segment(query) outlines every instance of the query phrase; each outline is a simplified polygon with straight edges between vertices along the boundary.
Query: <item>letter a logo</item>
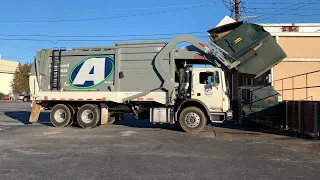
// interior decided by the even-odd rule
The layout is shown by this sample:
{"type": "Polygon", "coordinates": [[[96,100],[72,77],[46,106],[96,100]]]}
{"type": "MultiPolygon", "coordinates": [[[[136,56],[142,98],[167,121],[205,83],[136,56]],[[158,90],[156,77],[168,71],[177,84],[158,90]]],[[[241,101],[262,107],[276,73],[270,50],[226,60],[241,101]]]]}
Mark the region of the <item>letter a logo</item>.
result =
{"type": "Polygon", "coordinates": [[[74,67],[70,74],[69,79],[69,83],[72,87],[80,89],[86,89],[98,86],[109,78],[113,72],[114,66],[113,57],[109,56],[94,56],[81,61],[74,67]]]}

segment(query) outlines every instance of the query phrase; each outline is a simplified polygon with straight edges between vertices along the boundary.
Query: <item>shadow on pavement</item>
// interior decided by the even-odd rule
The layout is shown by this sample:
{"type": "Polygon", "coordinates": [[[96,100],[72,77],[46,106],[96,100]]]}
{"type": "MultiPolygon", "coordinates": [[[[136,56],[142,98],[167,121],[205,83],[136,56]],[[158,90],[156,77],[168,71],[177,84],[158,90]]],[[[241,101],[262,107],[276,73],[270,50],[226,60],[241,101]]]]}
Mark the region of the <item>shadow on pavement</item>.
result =
{"type": "Polygon", "coordinates": [[[124,116],[124,120],[121,120],[114,124],[116,125],[129,126],[127,127],[142,128],[163,129],[177,131],[182,131],[182,130],[179,125],[175,124],[154,124],[150,123],[150,121],[146,119],[144,120],[137,120],[133,119],[132,115],[131,114],[127,114],[124,116]]]}
{"type": "MultiPolygon", "coordinates": [[[[223,123],[215,123],[209,126],[218,127],[220,132],[234,135],[238,135],[261,136],[262,133],[267,134],[279,135],[289,137],[299,138],[314,139],[311,137],[306,135],[300,134],[294,131],[290,131],[272,128],[253,122],[249,126],[243,127],[236,121],[226,121],[223,123]],[[231,131],[233,130],[239,130],[237,131],[231,131]]],[[[137,128],[142,128],[161,129],[177,131],[183,131],[179,125],[175,124],[153,124],[148,121],[150,120],[134,120],[131,114],[126,114],[124,119],[114,124],[117,125],[130,127],[137,128]]],[[[3,113],[10,118],[20,121],[25,125],[33,124],[29,122],[30,111],[9,111],[3,113]]],[[[41,112],[38,121],[38,123],[48,126],[53,127],[50,121],[49,112],[43,111],[45,112],[41,112]]],[[[76,123],[72,126],[81,128],[76,123]]]]}
{"type": "Polygon", "coordinates": [[[26,125],[29,124],[33,124],[29,122],[28,121],[28,117],[29,119],[30,112],[24,111],[10,111],[8,112],[4,112],[4,116],[5,115],[11,118],[19,121],[26,125]]]}
{"type": "MultiPolygon", "coordinates": [[[[29,122],[30,111],[11,111],[7,112],[4,112],[5,115],[11,118],[19,121],[26,125],[31,124],[33,124],[29,122]]],[[[39,116],[38,123],[48,126],[53,126],[50,121],[49,112],[41,112],[39,116]]]]}
{"type": "MultiPolygon", "coordinates": [[[[164,124],[152,124],[147,120],[134,120],[130,114],[126,114],[125,116],[125,120],[121,120],[114,125],[129,126],[127,127],[142,128],[153,128],[153,129],[157,128],[171,130],[178,131],[182,131],[180,127],[178,125],[164,124]]],[[[7,111],[9,112],[4,112],[5,115],[15,120],[17,120],[21,122],[26,125],[33,124],[29,122],[30,111],[7,111]]],[[[41,112],[39,117],[38,122],[39,123],[44,125],[53,127],[53,126],[50,121],[50,113],[45,111],[41,112]]],[[[81,127],[75,123],[74,123],[73,127],[81,127]]]]}
{"type": "Polygon", "coordinates": [[[212,126],[217,127],[221,130],[225,129],[225,133],[229,133],[235,135],[245,135],[260,136],[263,134],[278,135],[288,137],[298,138],[313,139],[313,138],[307,135],[301,134],[296,133],[298,132],[293,131],[276,128],[269,127],[265,125],[254,122],[251,122],[244,127],[243,127],[235,120],[231,120],[233,121],[225,121],[224,123],[214,124],[212,126]],[[230,130],[239,130],[238,132],[234,131],[230,133],[230,130]]]}

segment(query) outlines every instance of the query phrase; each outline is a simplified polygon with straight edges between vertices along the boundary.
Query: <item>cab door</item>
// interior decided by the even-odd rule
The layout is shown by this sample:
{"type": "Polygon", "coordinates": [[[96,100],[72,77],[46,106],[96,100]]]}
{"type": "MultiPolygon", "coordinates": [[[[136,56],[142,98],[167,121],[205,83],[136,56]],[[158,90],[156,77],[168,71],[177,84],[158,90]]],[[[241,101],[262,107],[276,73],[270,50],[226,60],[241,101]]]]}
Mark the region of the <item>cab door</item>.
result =
{"type": "Polygon", "coordinates": [[[205,104],[208,108],[210,112],[222,112],[223,110],[223,91],[221,77],[220,73],[221,74],[219,70],[208,70],[210,71],[204,70],[195,69],[193,70],[192,87],[192,98],[195,99],[199,100],[205,104]]]}

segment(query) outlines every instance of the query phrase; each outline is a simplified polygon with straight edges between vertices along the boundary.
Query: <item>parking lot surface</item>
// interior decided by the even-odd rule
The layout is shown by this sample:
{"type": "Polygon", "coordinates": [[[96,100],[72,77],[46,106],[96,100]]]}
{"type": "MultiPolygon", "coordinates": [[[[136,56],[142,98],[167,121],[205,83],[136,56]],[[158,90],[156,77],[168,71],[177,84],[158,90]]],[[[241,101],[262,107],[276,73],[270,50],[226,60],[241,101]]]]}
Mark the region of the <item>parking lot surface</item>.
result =
{"type": "Polygon", "coordinates": [[[40,179],[83,179],[87,180],[100,179],[205,179],[243,179],[247,180],[268,179],[320,179],[320,143],[309,139],[293,137],[289,135],[278,135],[273,132],[264,132],[244,130],[235,125],[209,125],[205,131],[197,134],[189,134],[184,132],[176,125],[152,125],[145,120],[139,121],[133,120],[128,116],[117,124],[113,125],[105,125],[92,129],[82,129],[77,127],[57,128],[51,126],[48,112],[41,113],[39,122],[34,124],[27,123],[30,112],[30,103],[22,103],[0,102],[0,180],[27,179],[33,180],[40,179]]]}

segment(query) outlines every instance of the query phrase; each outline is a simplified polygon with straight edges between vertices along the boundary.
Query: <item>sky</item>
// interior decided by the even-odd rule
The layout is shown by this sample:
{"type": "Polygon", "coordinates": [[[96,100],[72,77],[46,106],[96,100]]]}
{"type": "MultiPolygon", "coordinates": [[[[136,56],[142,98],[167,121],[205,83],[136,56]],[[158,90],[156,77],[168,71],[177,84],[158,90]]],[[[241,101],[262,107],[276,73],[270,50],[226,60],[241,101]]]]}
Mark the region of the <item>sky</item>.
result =
{"type": "MultiPolygon", "coordinates": [[[[230,11],[222,2],[222,0],[163,0],[159,1],[151,0],[93,0],[89,1],[79,0],[57,0],[53,1],[37,0],[25,1],[27,0],[0,0],[1,7],[0,16],[0,52],[2,59],[19,61],[21,63],[32,62],[37,51],[45,48],[62,47],[70,48],[75,47],[100,46],[113,46],[115,41],[128,41],[161,39],[168,40],[177,35],[176,33],[188,33],[193,35],[204,41],[208,41],[207,35],[206,31],[216,26],[226,15],[230,15],[230,11]],[[93,36],[103,36],[101,37],[91,37],[93,36]]],[[[242,20],[248,21],[254,23],[318,23],[320,20],[320,0],[242,0],[241,7],[242,20]]]]}

